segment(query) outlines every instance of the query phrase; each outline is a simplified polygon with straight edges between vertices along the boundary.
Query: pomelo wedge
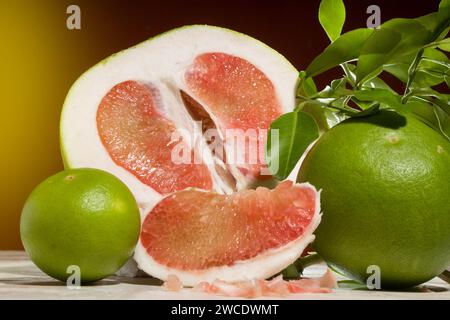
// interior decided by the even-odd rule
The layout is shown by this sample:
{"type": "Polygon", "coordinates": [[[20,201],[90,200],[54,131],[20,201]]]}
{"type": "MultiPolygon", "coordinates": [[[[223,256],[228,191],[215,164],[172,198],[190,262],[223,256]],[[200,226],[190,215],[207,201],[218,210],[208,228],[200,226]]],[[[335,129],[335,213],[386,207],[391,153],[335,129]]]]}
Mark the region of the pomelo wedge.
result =
{"type": "Polygon", "coordinates": [[[61,144],[64,163],[68,168],[89,167],[102,169],[115,175],[125,182],[135,196],[144,216],[164,195],[191,187],[227,194],[244,189],[254,182],[266,178],[261,172],[266,168],[263,156],[266,132],[271,121],[295,107],[294,94],[298,74],[294,67],[282,56],[262,43],[250,37],[224,28],[195,25],[173,30],[109,57],[89,70],[78,79],[71,89],[66,99],[61,118],[61,144]],[[182,159],[191,158],[190,162],[173,162],[174,149],[180,151],[182,159]],[[208,139],[204,134],[209,129],[217,129],[218,139],[208,139]],[[234,140],[241,138],[248,144],[234,150],[234,140]],[[223,147],[224,153],[218,153],[211,147],[218,144],[223,147]],[[229,130],[235,134],[228,135],[229,130]]]}
{"type": "Polygon", "coordinates": [[[146,217],[143,223],[139,242],[135,252],[135,259],[139,267],[147,273],[162,280],[167,280],[170,274],[177,276],[184,285],[193,286],[203,281],[212,281],[219,279],[223,281],[234,282],[256,279],[265,279],[279,272],[298,258],[306,247],[314,238],[313,233],[320,221],[320,196],[314,187],[308,184],[294,184],[290,181],[284,181],[272,190],[262,187],[252,190],[243,190],[230,195],[223,195],[213,192],[207,192],[191,188],[168,195],[153,208],[146,217]]]}

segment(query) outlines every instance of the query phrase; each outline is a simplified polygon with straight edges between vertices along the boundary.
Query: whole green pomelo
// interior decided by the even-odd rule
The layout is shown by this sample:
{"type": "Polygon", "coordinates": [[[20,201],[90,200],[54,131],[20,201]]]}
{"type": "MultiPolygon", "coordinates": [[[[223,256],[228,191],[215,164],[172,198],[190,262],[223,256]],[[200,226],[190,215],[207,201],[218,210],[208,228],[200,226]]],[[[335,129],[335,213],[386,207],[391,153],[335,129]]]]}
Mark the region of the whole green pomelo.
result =
{"type": "Polygon", "coordinates": [[[392,111],[381,111],[375,115],[347,120],[323,134],[304,159],[298,177],[298,181],[311,183],[322,190],[321,202],[323,213],[322,221],[316,232],[315,248],[331,266],[352,278],[364,282],[374,272],[367,267],[374,265],[380,267],[382,288],[399,288],[417,285],[433,278],[450,265],[450,143],[439,133],[412,116],[399,114],[392,111]]]}
{"type": "Polygon", "coordinates": [[[79,267],[81,279],[83,283],[96,281],[113,274],[127,261],[132,254],[139,236],[140,226],[140,216],[137,204],[129,189],[116,177],[106,172],[95,169],[83,168],[64,171],[50,177],[36,187],[27,199],[23,209],[20,224],[21,238],[26,251],[32,261],[43,271],[54,278],[64,281],[70,276],[72,271],[67,267],[75,266],[79,267]]]}

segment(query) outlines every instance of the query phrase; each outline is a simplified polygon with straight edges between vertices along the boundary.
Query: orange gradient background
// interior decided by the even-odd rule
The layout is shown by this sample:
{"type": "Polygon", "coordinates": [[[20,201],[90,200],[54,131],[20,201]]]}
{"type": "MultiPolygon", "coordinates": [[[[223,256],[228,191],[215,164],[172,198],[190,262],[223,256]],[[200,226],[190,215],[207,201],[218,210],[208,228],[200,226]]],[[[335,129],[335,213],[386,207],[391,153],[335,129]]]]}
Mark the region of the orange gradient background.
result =
{"type": "MultiPolygon", "coordinates": [[[[72,83],[87,69],[109,55],[169,29],[187,24],[213,24],[238,30],[261,40],[285,55],[298,69],[302,69],[327,45],[328,41],[317,20],[318,0],[276,1],[253,0],[231,1],[172,0],[124,1],[46,1],[0,0],[0,137],[1,141],[0,174],[0,249],[22,249],[19,231],[20,212],[26,197],[37,184],[47,177],[63,169],[59,148],[59,117],[64,98],[72,83]],[[66,9],[71,3],[81,7],[81,30],[67,30],[66,25],[66,9]]],[[[354,1],[348,0],[346,30],[365,26],[367,5],[377,4],[382,8],[382,21],[394,17],[413,17],[435,11],[439,1],[354,1]]],[[[319,78],[319,83],[327,83],[327,78],[319,78]]]]}

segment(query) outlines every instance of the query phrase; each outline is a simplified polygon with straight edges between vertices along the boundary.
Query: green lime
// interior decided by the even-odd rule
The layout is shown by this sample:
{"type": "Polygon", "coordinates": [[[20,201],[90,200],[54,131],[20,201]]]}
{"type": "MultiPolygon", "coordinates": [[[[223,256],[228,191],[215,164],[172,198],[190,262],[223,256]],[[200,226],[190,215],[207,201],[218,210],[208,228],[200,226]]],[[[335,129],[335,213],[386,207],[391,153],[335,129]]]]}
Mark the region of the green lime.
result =
{"type": "Polygon", "coordinates": [[[26,201],[22,213],[20,225],[22,242],[29,257],[39,268],[52,277],[64,281],[72,274],[74,266],[79,269],[81,281],[85,283],[99,280],[115,273],[127,260],[132,254],[138,239],[140,227],[140,218],[138,206],[133,196],[127,187],[118,179],[109,173],[95,169],[84,168],[64,171],[50,177],[36,187],[26,201]]]}
{"type": "Polygon", "coordinates": [[[394,288],[414,286],[433,278],[450,265],[450,143],[440,134],[412,116],[404,116],[392,111],[382,111],[372,116],[346,120],[323,135],[305,158],[298,177],[301,182],[308,181],[323,190],[321,200],[323,216],[316,233],[315,248],[331,266],[352,278],[364,282],[379,269],[382,288],[394,288]]]}

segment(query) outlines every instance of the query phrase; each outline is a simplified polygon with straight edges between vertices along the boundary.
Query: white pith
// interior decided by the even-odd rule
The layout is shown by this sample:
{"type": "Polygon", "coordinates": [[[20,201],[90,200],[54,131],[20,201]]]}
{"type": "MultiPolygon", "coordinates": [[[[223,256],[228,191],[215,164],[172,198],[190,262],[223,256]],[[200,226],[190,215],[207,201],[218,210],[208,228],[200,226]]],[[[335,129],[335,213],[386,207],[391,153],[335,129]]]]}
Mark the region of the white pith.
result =
{"type": "Polygon", "coordinates": [[[295,184],[296,187],[306,187],[314,191],[316,195],[315,211],[312,220],[300,237],[281,247],[269,250],[259,255],[254,258],[242,261],[236,261],[232,266],[224,266],[211,268],[203,270],[181,270],[164,266],[153,259],[147,252],[146,249],[139,240],[134,257],[140,269],[149,274],[159,279],[166,280],[168,276],[172,274],[177,276],[185,286],[194,286],[202,281],[206,281],[210,282],[218,279],[229,282],[236,282],[257,279],[265,279],[281,271],[300,257],[306,246],[314,240],[313,233],[319,224],[321,219],[320,206],[320,193],[313,186],[308,183],[295,184]]]}
{"type": "MultiPolygon", "coordinates": [[[[197,55],[208,52],[218,52],[227,53],[247,60],[267,75],[274,85],[279,100],[284,111],[291,111],[295,104],[294,97],[298,74],[294,67],[283,57],[270,48],[255,39],[233,31],[221,28],[208,26],[189,26],[173,30],[155,38],[146,41],[136,46],[113,55],[92,68],[80,77],[72,87],[66,99],[61,117],[61,143],[65,165],[71,168],[87,167],[103,169],[113,174],[125,182],[135,196],[143,215],[149,212],[150,208],[161,199],[161,195],[150,187],[141,182],[131,173],[114,163],[100,140],[97,129],[96,118],[97,109],[103,97],[113,86],[124,81],[133,80],[145,83],[150,82],[160,90],[166,114],[179,128],[185,126],[187,113],[184,107],[177,107],[181,102],[178,90],[181,89],[189,93],[184,83],[184,72],[197,55]]],[[[217,177],[211,163],[209,168],[213,174],[214,188],[217,192],[228,193],[232,191],[217,177]]]]}

